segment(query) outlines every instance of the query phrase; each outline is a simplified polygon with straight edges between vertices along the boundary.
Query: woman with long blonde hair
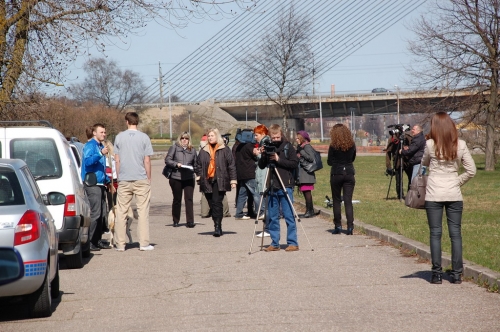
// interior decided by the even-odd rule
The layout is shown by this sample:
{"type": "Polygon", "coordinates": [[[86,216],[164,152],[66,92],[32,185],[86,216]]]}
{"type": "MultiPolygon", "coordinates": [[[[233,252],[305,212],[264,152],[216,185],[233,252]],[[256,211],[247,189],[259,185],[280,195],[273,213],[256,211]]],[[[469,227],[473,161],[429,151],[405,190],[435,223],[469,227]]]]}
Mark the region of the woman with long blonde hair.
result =
{"type": "Polygon", "coordinates": [[[431,284],[442,284],[441,247],[443,208],[446,212],[448,228],[451,243],[452,258],[451,283],[461,284],[461,275],[463,271],[461,225],[463,206],[463,199],[460,187],[473,177],[476,172],[476,167],[465,142],[459,139],[455,123],[446,112],[437,112],[431,119],[431,128],[422,159],[422,165],[427,166],[430,174],[427,181],[425,201],[425,206],[430,232],[430,245],[432,265],[432,271],[431,284]],[[462,164],[465,172],[459,175],[460,164],[462,164]]]}
{"type": "Polygon", "coordinates": [[[236,188],[237,180],[236,169],[231,149],[225,145],[222,137],[218,129],[214,128],[207,131],[207,139],[208,143],[200,150],[195,168],[196,178],[199,182],[200,187],[200,191],[204,193],[209,204],[214,225],[214,232],[213,236],[219,237],[223,234],[221,225],[223,217],[223,202],[226,192],[236,188]]]}
{"type": "Polygon", "coordinates": [[[330,143],[327,162],[330,167],[331,165],[330,180],[333,201],[334,223],[334,227],[333,234],[338,234],[342,233],[341,213],[341,203],[344,202],[345,212],[347,223],[347,235],[352,235],[354,227],[353,221],[354,221],[352,198],[355,185],[355,171],[353,163],[356,157],[356,147],[350,131],[344,124],[335,124],[330,131],[330,143]]]}

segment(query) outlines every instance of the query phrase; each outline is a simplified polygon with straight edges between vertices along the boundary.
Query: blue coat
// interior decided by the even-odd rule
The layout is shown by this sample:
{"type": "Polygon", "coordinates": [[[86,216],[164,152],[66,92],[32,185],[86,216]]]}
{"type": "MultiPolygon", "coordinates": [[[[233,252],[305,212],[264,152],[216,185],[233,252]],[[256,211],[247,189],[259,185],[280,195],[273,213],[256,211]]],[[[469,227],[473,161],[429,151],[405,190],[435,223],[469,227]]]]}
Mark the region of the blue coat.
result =
{"type": "Polygon", "coordinates": [[[89,173],[95,173],[97,180],[97,184],[104,185],[110,182],[109,177],[105,174],[106,164],[106,156],[101,153],[101,151],[104,147],[102,143],[100,143],[94,139],[91,139],[84,145],[83,152],[81,172],[81,177],[83,181],[86,174],[89,173]]]}

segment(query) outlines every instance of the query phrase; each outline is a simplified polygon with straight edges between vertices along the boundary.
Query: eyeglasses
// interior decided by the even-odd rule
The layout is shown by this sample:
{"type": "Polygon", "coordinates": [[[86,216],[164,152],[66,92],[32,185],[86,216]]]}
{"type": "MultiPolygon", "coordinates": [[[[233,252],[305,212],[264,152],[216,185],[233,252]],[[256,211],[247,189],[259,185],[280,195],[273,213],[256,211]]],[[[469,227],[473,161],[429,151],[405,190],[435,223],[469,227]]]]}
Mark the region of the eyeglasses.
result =
{"type": "Polygon", "coordinates": [[[187,137],[181,137],[181,140],[189,140],[189,138],[187,137]]]}

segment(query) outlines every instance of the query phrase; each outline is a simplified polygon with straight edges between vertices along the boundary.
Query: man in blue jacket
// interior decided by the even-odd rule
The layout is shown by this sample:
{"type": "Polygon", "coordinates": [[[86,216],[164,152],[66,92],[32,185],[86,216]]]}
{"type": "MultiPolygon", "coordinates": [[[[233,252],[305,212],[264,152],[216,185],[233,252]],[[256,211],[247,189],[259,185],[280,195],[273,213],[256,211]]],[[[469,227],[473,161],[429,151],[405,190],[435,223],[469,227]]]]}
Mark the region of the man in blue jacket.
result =
{"type": "Polygon", "coordinates": [[[113,194],[115,190],[111,185],[110,180],[105,171],[106,165],[106,154],[109,152],[102,142],[106,139],[106,130],[103,124],[97,123],[92,128],[93,136],[85,145],[83,149],[83,158],[81,172],[82,181],[87,173],[95,173],[97,181],[96,185],[89,186],[84,184],[85,190],[90,203],[91,213],[91,223],[89,231],[90,247],[90,251],[98,251],[101,249],[111,249],[111,245],[101,242],[103,225],[106,206],[105,198],[107,187],[113,194]]]}

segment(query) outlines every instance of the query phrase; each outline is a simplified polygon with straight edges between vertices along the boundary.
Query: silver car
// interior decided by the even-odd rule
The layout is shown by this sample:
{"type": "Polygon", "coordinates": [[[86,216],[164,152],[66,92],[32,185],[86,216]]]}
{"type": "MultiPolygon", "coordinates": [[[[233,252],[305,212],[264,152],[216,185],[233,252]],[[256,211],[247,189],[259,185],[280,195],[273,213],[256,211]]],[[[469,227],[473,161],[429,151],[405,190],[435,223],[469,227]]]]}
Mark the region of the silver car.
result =
{"type": "Polygon", "coordinates": [[[58,234],[55,227],[53,218],[46,205],[62,205],[66,203],[65,195],[57,192],[51,192],[46,195],[42,195],[30,170],[24,161],[17,159],[0,159],[0,302],[16,301],[21,297],[30,317],[47,317],[52,315],[51,299],[59,297],[58,234]]]}

